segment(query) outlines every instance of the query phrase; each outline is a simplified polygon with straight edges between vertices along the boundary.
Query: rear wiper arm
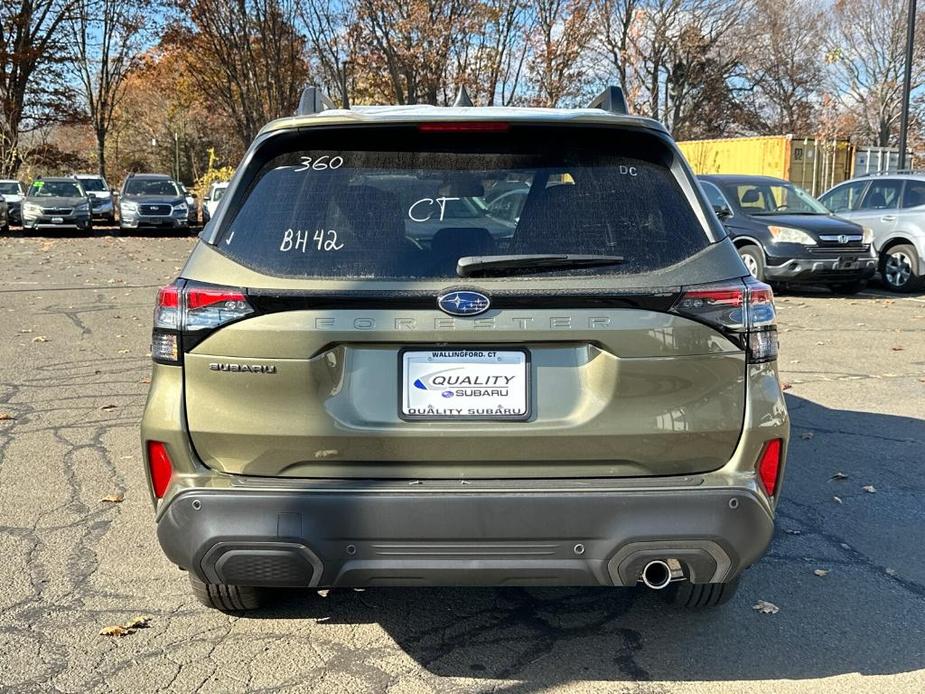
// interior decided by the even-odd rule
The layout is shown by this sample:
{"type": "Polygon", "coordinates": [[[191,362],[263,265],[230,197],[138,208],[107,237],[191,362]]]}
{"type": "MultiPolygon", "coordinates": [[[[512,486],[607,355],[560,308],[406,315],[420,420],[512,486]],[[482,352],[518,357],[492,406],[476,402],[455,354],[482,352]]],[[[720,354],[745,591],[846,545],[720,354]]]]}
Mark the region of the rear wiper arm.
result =
{"type": "Polygon", "coordinates": [[[622,264],[624,260],[623,256],[602,255],[556,254],[525,254],[517,255],[469,256],[458,258],[456,271],[458,276],[466,277],[486,271],[497,270],[510,271],[553,270],[567,268],[577,268],[606,266],[622,264]]]}

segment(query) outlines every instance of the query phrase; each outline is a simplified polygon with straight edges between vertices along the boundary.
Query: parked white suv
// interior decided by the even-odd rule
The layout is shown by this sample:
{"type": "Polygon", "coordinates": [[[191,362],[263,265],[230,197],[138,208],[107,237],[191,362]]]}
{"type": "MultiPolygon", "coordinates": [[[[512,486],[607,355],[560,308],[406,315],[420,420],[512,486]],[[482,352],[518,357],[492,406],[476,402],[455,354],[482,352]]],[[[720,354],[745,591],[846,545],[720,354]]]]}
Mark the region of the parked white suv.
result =
{"type": "Polygon", "coordinates": [[[834,187],[820,197],[820,201],[835,214],[872,229],[874,234],[873,245],[880,257],[879,268],[883,282],[888,289],[897,292],[910,292],[922,287],[925,276],[925,174],[906,173],[874,175],[849,180],[834,187]]]}
{"type": "Polygon", "coordinates": [[[203,206],[203,221],[207,222],[214,214],[222,197],[228,188],[229,183],[227,182],[216,182],[212,183],[207,193],[203,206]]]}

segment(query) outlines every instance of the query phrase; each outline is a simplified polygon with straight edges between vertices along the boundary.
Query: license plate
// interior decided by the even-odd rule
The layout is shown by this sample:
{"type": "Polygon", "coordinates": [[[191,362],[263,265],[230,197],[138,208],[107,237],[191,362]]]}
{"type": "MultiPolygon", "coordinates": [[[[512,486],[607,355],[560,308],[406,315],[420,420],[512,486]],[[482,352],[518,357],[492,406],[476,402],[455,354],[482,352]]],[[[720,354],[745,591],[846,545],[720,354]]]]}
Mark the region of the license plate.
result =
{"type": "Polygon", "coordinates": [[[401,393],[400,414],[403,419],[438,419],[523,420],[529,418],[529,356],[526,350],[503,350],[472,348],[446,348],[429,350],[404,350],[401,354],[401,393]]]}
{"type": "Polygon", "coordinates": [[[858,258],[842,258],[839,263],[839,269],[856,269],[858,266],[858,258]]]}
{"type": "Polygon", "coordinates": [[[64,220],[62,217],[52,217],[51,222],[54,224],[63,224],[64,220]]]}

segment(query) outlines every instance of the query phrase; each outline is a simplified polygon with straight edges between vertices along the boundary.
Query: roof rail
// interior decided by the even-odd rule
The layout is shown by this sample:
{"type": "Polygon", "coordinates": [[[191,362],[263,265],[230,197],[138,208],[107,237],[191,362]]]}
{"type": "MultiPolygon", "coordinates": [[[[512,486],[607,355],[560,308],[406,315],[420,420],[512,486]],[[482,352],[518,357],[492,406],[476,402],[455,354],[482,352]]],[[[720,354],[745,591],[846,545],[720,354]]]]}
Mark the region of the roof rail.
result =
{"type": "Polygon", "coordinates": [[[295,115],[311,115],[323,112],[325,110],[337,108],[332,100],[317,86],[306,86],[303,89],[297,110],[295,115]]]}
{"type": "Polygon", "coordinates": [[[610,85],[604,89],[601,93],[590,102],[587,108],[599,108],[608,112],[620,115],[626,115],[628,112],[625,97],[622,88],[614,85],[610,85]]]}

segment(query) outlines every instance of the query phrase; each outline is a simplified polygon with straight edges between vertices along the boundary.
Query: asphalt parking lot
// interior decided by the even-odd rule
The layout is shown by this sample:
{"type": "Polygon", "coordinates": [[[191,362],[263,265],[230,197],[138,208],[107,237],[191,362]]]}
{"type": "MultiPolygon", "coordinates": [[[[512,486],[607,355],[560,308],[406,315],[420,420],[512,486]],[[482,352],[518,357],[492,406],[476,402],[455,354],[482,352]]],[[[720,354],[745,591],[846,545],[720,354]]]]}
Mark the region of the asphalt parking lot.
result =
{"type": "Polygon", "coordinates": [[[155,289],[176,275],[194,241],[190,238],[147,236],[114,237],[99,233],[86,238],[0,237],[0,599],[0,688],[10,691],[241,691],[248,690],[438,692],[460,691],[703,692],[925,692],[925,352],[925,296],[898,297],[875,291],[844,299],[821,291],[782,295],[778,300],[781,334],[781,367],[794,427],[777,533],[768,557],[749,571],[733,603],[712,612],[681,612],[666,607],[650,592],[597,589],[391,589],[283,594],[274,606],[242,618],[209,611],[193,600],[185,576],[166,561],[158,547],[141,466],[138,425],[147,390],[150,319],[155,289]],[[100,636],[100,629],[146,615],[149,625],[123,637],[100,636]],[[760,599],[775,604],[777,614],[762,614],[752,608],[760,599]]]}

